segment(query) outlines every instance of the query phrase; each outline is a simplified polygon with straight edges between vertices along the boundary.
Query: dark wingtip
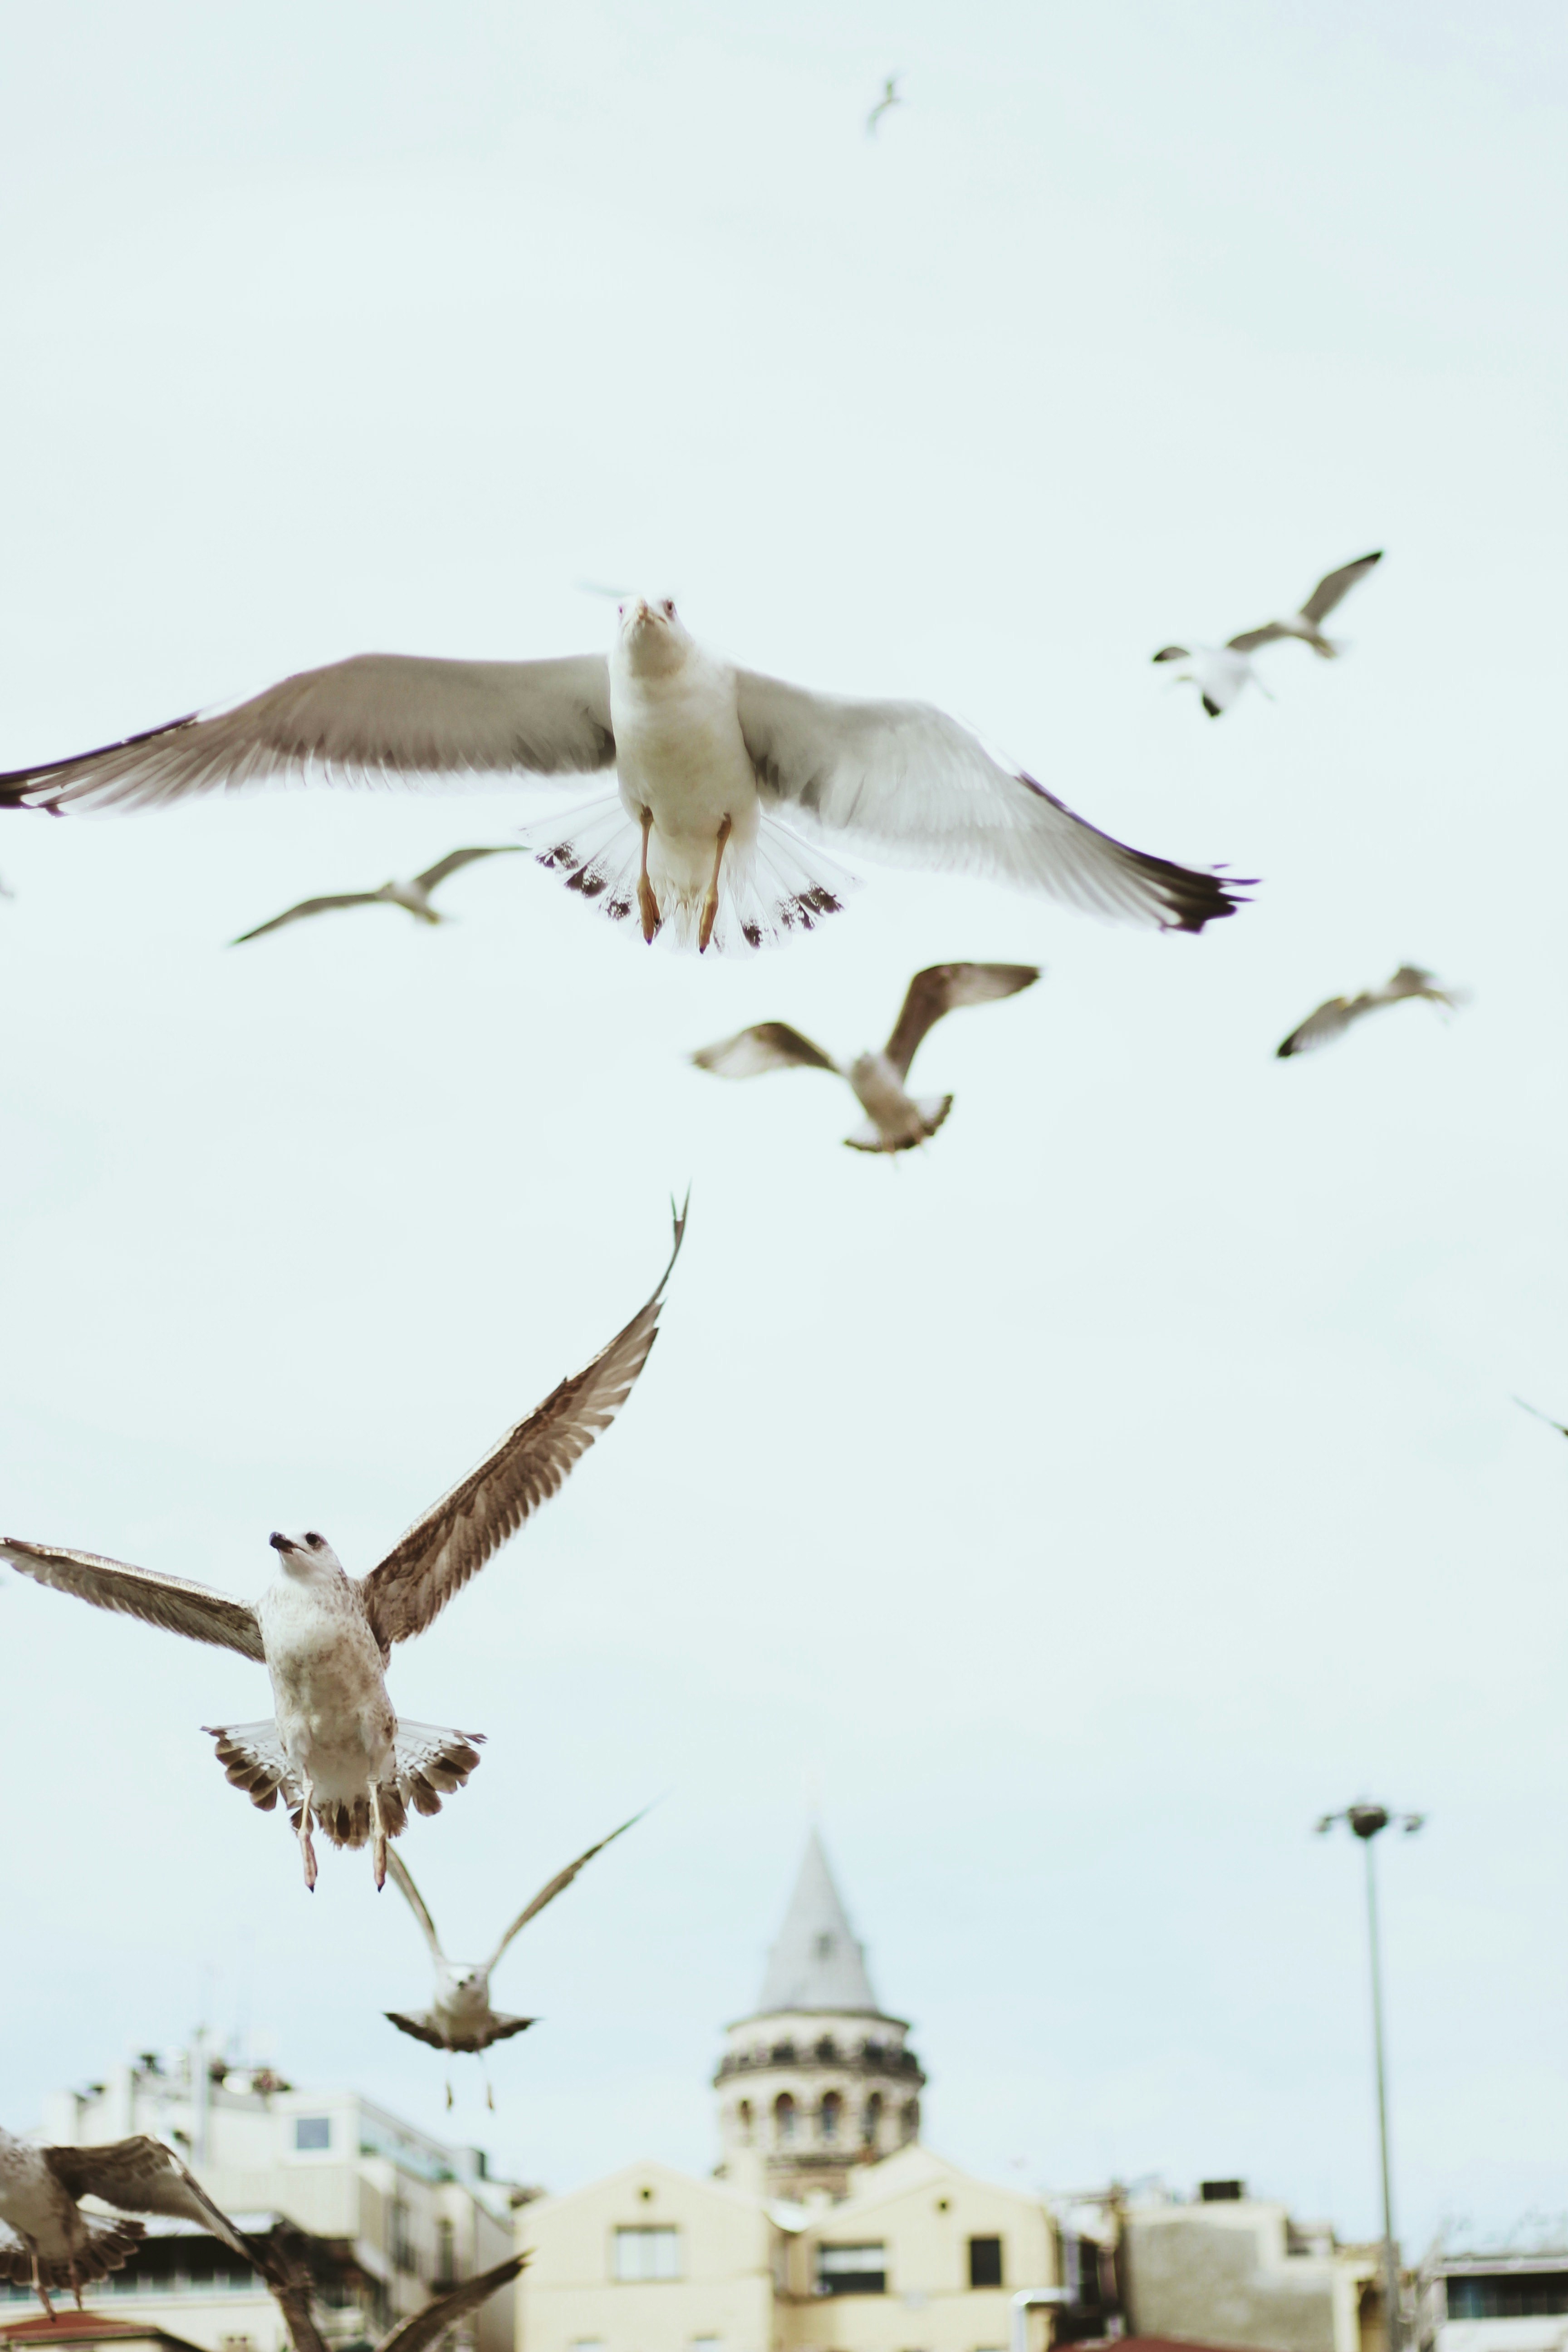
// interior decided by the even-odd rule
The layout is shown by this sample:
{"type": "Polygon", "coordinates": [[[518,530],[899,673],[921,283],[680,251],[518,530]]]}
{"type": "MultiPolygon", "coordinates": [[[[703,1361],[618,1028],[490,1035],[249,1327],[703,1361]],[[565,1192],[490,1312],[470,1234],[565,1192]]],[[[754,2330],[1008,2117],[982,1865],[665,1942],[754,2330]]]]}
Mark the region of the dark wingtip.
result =
{"type": "Polygon", "coordinates": [[[1222,713],[1222,708],[1205,693],[1202,697],[1202,703],[1205,710],[1211,719],[1217,719],[1222,713]]]}

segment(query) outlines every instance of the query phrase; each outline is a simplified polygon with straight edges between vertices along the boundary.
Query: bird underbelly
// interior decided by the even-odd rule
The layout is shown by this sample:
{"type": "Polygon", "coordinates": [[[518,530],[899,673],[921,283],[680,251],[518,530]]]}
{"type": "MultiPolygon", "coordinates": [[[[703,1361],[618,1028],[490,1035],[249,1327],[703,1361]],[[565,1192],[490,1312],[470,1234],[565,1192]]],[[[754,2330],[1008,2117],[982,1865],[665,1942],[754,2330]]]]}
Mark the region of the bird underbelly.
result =
{"type": "Polygon", "coordinates": [[[854,1092],[873,1124],[889,1141],[923,1139],[927,1127],[919,1108],[898,1081],[891,1069],[869,1057],[855,1065],[848,1075],[854,1092]]]}
{"type": "Polygon", "coordinates": [[[279,1737],[290,1763],[321,1796],[349,1800],[365,1793],[370,1786],[394,1777],[396,1718],[377,1666],[373,1675],[368,1660],[352,1654],[347,1658],[297,1653],[269,1661],[279,1737]]]}
{"type": "Polygon", "coordinates": [[[731,848],[743,849],[754,836],[760,814],[754,772],[732,713],[726,714],[727,721],[699,718],[679,709],[672,711],[642,711],[617,725],[617,766],[621,798],[630,815],[640,824],[644,809],[651,812],[655,836],[669,855],[700,853],[710,864],[720,827],[730,819],[731,848]]]}

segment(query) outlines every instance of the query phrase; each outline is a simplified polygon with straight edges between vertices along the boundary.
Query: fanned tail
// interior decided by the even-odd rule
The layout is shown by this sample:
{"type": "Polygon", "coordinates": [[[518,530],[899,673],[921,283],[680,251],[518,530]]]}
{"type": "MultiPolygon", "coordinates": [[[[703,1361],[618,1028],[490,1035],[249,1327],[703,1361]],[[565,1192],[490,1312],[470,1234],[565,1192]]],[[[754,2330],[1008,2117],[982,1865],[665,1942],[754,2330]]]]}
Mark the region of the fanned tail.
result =
{"type": "MultiPolygon", "coordinates": [[[[478,1764],[484,1737],[399,1719],[395,1739],[395,1775],[380,1788],[382,1819],[388,1836],[396,1837],[406,1827],[408,1805],[426,1816],[440,1811],[443,1799],[461,1786],[478,1764]]],[[[304,1790],[284,1751],[275,1719],[226,1727],[203,1727],[216,1741],[216,1758],[231,1784],[243,1790],[259,1810],[271,1811],[280,1792],[295,1829],[300,1826],[304,1790]]],[[[368,1791],[350,1801],[312,1797],[312,1818],[331,1844],[357,1849],[371,1841],[372,1826],[368,1791]]]]}
{"type": "MultiPolygon", "coordinates": [[[[145,2226],[139,2221],[117,2216],[111,2220],[84,2213],[81,2218],[88,2224],[88,2244],[78,2252],[75,2261],[76,2278],[83,2285],[100,2281],[122,2267],[145,2240],[145,2226]]],[[[27,2248],[16,2243],[0,2243],[0,2278],[19,2285],[30,2285],[33,2281],[33,2255],[27,2248]]],[[[73,2285],[71,2262],[41,2258],[38,2271],[46,2290],[68,2290],[73,2285]]]]}
{"type": "Polygon", "coordinates": [[[931,1138],[947,1118],[952,1108],[954,1097],[950,1094],[940,1097],[915,1098],[913,1106],[921,1122],[918,1129],[889,1138],[871,1121],[868,1120],[844,1139],[848,1148],[866,1152],[893,1153],[915,1148],[931,1138]]]}
{"type": "MultiPolygon", "coordinates": [[[[838,911],[856,880],[823,850],[801,840],[783,825],[764,816],[750,846],[727,852],[721,871],[719,912],[710,943],[710,951],[740,952],[776,946],[838,911]]],[[[564,878],[567,887],[640,940],[636,914],[643,836],[618,796],[566,810],[522,829],[519,836],[541,866],[564,878]]],[[[705,888],[675,881],[664,871],[658,835],[651,845],[650,867],[661,914],[658,938],[683,950],[697,948],[705,888]]]]}

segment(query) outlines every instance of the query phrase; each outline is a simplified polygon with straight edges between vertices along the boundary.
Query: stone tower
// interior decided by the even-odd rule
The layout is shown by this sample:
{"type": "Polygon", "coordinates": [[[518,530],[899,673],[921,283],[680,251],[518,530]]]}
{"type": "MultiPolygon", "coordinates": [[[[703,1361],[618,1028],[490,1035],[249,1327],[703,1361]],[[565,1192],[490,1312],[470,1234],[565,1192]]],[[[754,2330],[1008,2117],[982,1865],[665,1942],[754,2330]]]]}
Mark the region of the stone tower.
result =
{"type": "Polygon", "coordinates": [[[918,2137],[923,2072],[906,2044],[908,2024],[880,2011],[816,1830],[808,1840],[786,1916],[771,1953],[756,2012],[727,2028],[727,2048],[713,2082],[719,2094],[723,2177],[759,2194],[800,2200],[814,2191],[845,2195],[851,2166],[873,2163],[918,2137]]]}

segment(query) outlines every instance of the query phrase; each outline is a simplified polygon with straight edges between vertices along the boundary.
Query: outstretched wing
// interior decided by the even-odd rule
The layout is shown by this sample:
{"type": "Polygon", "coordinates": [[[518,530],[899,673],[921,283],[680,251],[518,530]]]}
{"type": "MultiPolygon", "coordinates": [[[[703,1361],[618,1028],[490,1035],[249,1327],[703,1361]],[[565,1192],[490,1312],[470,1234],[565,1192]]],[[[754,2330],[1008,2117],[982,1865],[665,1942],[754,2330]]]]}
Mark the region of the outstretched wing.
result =
{"type": "Polygon", "coordinates": [[[785,817],[851,835],[889,860],[977,874],[1041,890],[1060,901],[1104,914],[1194,931],[1235,910],[1234,885],[1136,851],[1092,827],[1023,772],[1008,772],[955,719],[927,704],[833,698],[744,670],[736,673],[739,718],[763,803],[785,817]]]}
{"type": "Polygon", "coordinates": [[[449,854],[414,877],[416,886],[428,893],[449,876],[472,863],[496,855],[524,854],[521,843],[460,848],[449,854]]]}
{"type": "Polygon", "coordinates": [[[171,2216],[197,2222],[248,2263],[252,2260],[250,2246],[171,2148],[149,2136],[142,2135],[111,2143],[85,2147],[47,2147],[41,2151],[45,2161],[73,2200],[90,2194],[124,2212],[171,2216]]]}
{"type": "Polygon", "coordinates": [[[1229,649],[1244,654],[1252,652],[1261,646],[1288,637],[1291,634],[1278,622],[1271,622],[1258,628],[1239,633],[1226,642],[1229,649]]]}
{"type": "Polygon", "coordinates": [[[905,1078],[917,1049],[933,1024],[950,1011],[967,1005],[1005,998],[1029,987],[1040,978],[1039,967],[955,962],[930,967],[916,974],[910,985],[899,1019],[886,1047],[887,1057],[905,1078]]]}
{"type": "Polygon", "coordinates": [[[487,1972],[493,1971],[510,1943],[521,1931],[571,1884],[589,1861],[644,1817],[644,1812],[633,1817],[582,1853],[542,1888],[512,1922],[502,1936],[487,1965],[487,1972]]]}
{"type": "Polygon", "coordinates": [[[673,1252],[654,1293],[633,1318],[583,1370],[563,1381],[531,1414],[506,1433],[481,1463],[418,1520],[360,1584],[370,1626],[384,1647],[424,1631],[447,1601],[542,1503],[556,1493],[576,1463],[612,1421],[641,1372],[656,1337],[664,1289],[681,1246],[685,1226],[685,1209],[675,1218],[673,1252]]]}
{"type": "Polygon", "coordinates": [[[93,1555],[9,1538],[0,1538],[0,1557],[37,1582],[72,1594],[101,1609],[129,1614],[195,1641],[230,1648],[258,1663],[266,1663],[259,1625],[252,1606],[199,1584],[93,1555]]]}
{"type": "Polygon", "coordinates": [[[1352,1000],[1337,996],[1322,1003],[1278,1046],[1277,1058],[1288,1058],[1320,1046],[1342,1034],[1367,1006],[1367,999],[1363,995],[1352,1000]]]}
{"type": "Polygon", "coordinates": [[[837,1072],[836,1063],[801,1033],[782,1022],[768,1022],[752,1026],[729,1039],[693,1053],[689,1058],[699,1067],[730,1078],[742,1078],[794,1066],[808,1066],[837,1072]]]}
{"type": "Polygon", "coordinates": [[[363,905],[387,903],[380,893],[363,892],[315,898],[299,904],[277,917],[236,938],[230,944],[242,944],[299,919],[325,912],[363,905]]]}
{"type": "Polygon", "coordinates": [[[391,1847],[387,1856],[389,1873],[416,1916],[436,1964],[441,1966],[445,1958],[432,1918],[409,1871],[395,1849],[391,1847]]]}
{"type": "Polygon", "coordinates": [[[475,2309],[517,2277],[529,2257],[521,2252],[434,2299],[424,2309],[406,2319],[382,2338],[374,2352],[426,2352],[461,2315],[475,2309]]]}
{"type": "MultiPolygon", "coordinates": [[[[399,2030],[434,2048],[444,2049],[448,2046],[446,2037],[424,2016],[412,2016],[406,2013],[384,2012],[384,2016],[399,2030]]],[[[389,1849],[389,1864],[393,1856],[389,1849]]]]}
{"type": "Polygon", "coordinates": [[[1351,589],[1382,560],[1383,550],[1356,560],[1324,576],[1300,608],[1302,617],[1313,625],[1321,623],[1338,604],[1351,589]]]}
{"type": "Polygon", "coordinates": [[[374,653],[290,677],[247,701],[205,714],[195,713],[92,751],[0,774],[0,806],[146,806],[211,791],[317,776],[332,784],[435,776],[585,772],[615,764],[606,661],[597,655],[522,663],[455,661],[374,653]]]}

